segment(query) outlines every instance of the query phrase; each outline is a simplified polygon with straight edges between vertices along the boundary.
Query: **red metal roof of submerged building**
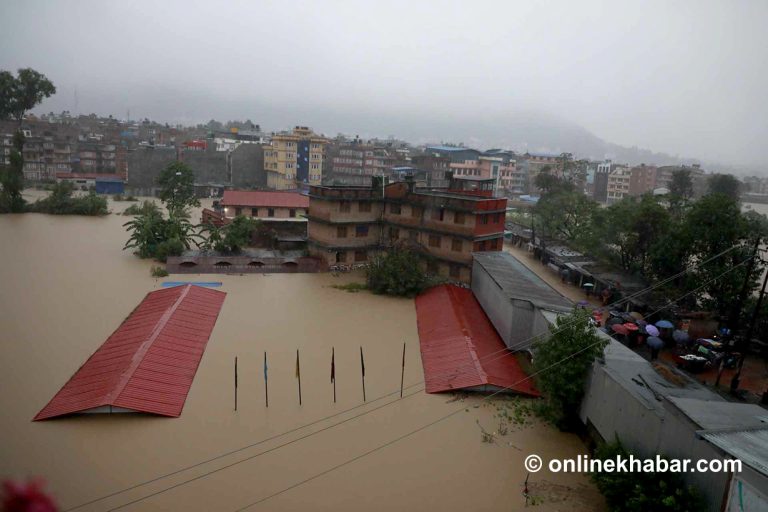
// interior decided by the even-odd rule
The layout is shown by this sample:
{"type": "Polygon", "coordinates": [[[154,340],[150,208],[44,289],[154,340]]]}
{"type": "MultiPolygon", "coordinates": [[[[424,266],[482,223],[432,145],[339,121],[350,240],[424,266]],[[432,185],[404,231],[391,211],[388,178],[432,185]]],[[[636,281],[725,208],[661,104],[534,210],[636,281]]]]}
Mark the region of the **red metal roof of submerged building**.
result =
{"type": "Polygon", "coordinates": [[[186,285],[150,292],[104,343],[96,350],[33,420],[42,420],[78,412],[110,412],[114,410],[143,412],[173,417],[180,415],[199,364],[227,293],[192,285],[186,285]]]}
{"type": "Polygon", "coordinates": [[[297,192],[273,191],[254,191],[232,190],[225,190],[221,203],[222,206],[270,207],[305,208],[309,208],[309,197],[297,192]]]}
{"type": "Polygon", "coordinates": [[[506,347],[470,290],[451,285],[442,285],[431,288],[416,298],[417,321],[427,393],[433,393],[470,388],[493,391],[505,388],[515,392],[532,396],[540,396],[539,392],[520,366],[516,358],[506,347]]]}

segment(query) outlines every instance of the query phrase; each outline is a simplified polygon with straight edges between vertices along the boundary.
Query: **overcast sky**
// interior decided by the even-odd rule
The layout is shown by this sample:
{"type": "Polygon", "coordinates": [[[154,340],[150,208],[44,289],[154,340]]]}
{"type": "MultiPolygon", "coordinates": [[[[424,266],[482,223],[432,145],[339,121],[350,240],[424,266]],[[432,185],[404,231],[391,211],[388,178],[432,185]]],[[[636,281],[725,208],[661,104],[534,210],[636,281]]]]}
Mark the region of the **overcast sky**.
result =
{"type": "Polygon", "coordinates": [[[403,135],[434,141],[448,133],[466,132],[463,141],[485,142],[472,131],[475,123],[495,122],[502,133],[505,118],[539,115],[581,125],[606,141],[714,161],[751,164],[764,162],[768,137],[768,1],[570,1],[558,2],[406,1],[292,2],[92,1],[47,2],[24,0],[2,0],[0,7],[0,70],[31,66],[49,76],[60,92],[43,104],[40,111],[74,110],[77,89],[77,112],[143,117],[172,122],[197,122],[209,119],[250,119],[271,131],[306,123],[328,134],[403,135]]]}

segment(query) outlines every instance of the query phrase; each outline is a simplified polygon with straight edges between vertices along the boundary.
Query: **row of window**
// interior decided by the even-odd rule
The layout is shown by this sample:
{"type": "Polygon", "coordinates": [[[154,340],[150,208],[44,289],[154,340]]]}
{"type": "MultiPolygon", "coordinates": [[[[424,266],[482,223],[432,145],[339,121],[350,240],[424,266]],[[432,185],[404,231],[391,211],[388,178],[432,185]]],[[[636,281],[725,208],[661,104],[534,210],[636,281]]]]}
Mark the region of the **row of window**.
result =
{"type": "MultiPolygon", "coordinates": [[[[262,208],[262,211],[266,210],[266,217],[275,217],[275,208],[262,208]]],[[[259,208],[254,207],[250,208],[251,216],[254,217],[259,217],[259,208]]],[[[293,218],[297,217],[297,209],[289,209],[289,217],[293,218]]],[[[238,216],[243,214],[243,208],[239,207],[235,207],[235,215],[238,216]]]]}
{"type": "MultiPolygon", "coordinates": [[[[355,228],[355,238],[363,238],[368,237],[369,233],[369,225],[356,225],[355,228]]],[[[337,226],[337,238],[347,238],[350,230],[349,231],[348,226],[337,226]]]]}
{"type": "MultiPolygon", "coordinates": [[[[348,253],[352,254],[354,262],[358,263],[367,261],[367,250],[356,250],[352,251],[339,251],[335,253],[335,263],[348,263],[348,253]]],[[[461,266],[457,264],[449,264],[449,277],[456,279],[461,279],[461,266]]],[[[439,275],[439,264],[435,261],[427,261],[427,272],[434,275],[439,275]]]]}
{"type": "MultiPolygon", "coordinates": [[[[343,201],[339,203],[339,213],[351,213],[351,207],[352,201],[343,201]]],[[[360,201],[362,202],[358,202],[358,212],[365,213],[371,212],[372,207],[370,202],[366,202],[360,201]]]]}

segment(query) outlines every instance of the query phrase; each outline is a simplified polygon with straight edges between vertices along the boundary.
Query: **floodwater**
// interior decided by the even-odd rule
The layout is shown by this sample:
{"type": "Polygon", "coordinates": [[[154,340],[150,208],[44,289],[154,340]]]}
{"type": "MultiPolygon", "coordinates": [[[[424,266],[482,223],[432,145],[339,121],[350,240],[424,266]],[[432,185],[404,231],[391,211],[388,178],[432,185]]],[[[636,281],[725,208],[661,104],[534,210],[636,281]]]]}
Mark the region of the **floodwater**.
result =
{"type": "MultiPolygon", "coordinates": [[[[150,277],[151,264],[121,250],[126,235],[121,226],[128,218],[117,215],[95,218],[27,214],[0,216],[0,473],[0,478],[41,476],[64,510],[289,431],[293,432],[78,509],[84,511],[126,510],[234,511],[273,495],[247,510],[294,511],[411,510],[478,511],[515,510],[523,508],[524,457],[534,452],[545,458],[570,458],[586,451],[580,439],[532,421],[489,444],[482,442],[480,426],[491,433],[498,428],[497,408],[506,402],[489,403],[478,397],[424,394],[413,301],[341,291],[330,287],[356,278],[323,274],[287,274],[232,276],[183,276],[183,280],[219,280],[228,294],[180,418],[175,419],[129,414],[76,416],[35,423],[31,419],[149,291],[159,288],[163,280],[150,277]],[[457,410],[458,414],[377,451],[372,450],[457,410]],[[406,343],[405,398],[399,399],[400,366],[402,343],[406,343]],[[269,356],[269,408],[264,407],[263,352],[269,356]],[[365,353],[367,404],[363,406],[359,354],[361,345],[365,353]],[[331,347],[336,351],[337,403],[333,403],[330,366],[331,347]],[[301,352],[302,406],[298,405],[295,354],[301,352]],[[233,358],[239,365],[238,411],[234,410],[233,358]]],[[[528,487],[538,503],[537,510],[604,510],[603,500],[585,475],[553,474],[545,470],[531,475],[528,487]]],[[[110,203],[112,210],[123,210],[130,203],[110,203]]]]}

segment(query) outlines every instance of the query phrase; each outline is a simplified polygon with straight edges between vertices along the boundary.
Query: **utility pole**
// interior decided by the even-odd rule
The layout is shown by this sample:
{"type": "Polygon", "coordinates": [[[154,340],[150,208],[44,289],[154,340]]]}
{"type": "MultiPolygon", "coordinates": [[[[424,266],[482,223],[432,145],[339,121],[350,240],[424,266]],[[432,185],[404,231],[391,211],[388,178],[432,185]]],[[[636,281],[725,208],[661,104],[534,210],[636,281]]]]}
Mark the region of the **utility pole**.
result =
{"type": "Polygon", "coordinates": [[[759,296],[751,318],[750,324],[744,339],[741,344],[741,349],[737,372],[733,377],[731,381],[730,388],[731,392],[735,393],[738,389],[740,383],[741,373],[745,358],[745,353],[754,331],[760,312],[766,289],[766,285],[768,285],[768,273],[766,271],[759,296]]]}
{"type": "MultiPolygon", "coordinates": [[[[727,325],[730,332],[728,341],[725,350],[726,354],[730,353],[734,347],[732,345],[733,338],[736,331],[744,301],[746,300],[749,289],[750,279],[757,257],[761,238],[757,235],[744,279],[741,290],[736,303],[731,310],[727,325]]],[[[720,365],[714,386],[718,388],[721,378],[724,367],[724,358],[720,365]]]]}

